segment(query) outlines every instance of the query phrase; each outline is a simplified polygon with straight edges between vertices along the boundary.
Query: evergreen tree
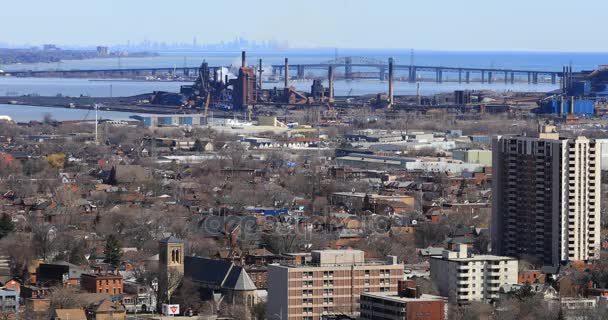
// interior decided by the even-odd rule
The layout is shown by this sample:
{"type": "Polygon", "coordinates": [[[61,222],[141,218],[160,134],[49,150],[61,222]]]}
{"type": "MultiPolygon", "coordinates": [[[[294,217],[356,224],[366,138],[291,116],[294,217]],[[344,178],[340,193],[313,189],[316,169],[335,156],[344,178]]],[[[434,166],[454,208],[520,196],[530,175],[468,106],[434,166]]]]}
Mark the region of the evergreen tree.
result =
{"type": "Polygon", "coordinates": [[[117,184],[116,173],[116,169],[113,165],[108,176],[107,180],[107,184],[113,185],[113,186],[117,184]]]}
{"type": "Polygon", "coordinates": [[[105,262],[109,263],[115,267],[119,265],[121,259],[122,253],[122,245],[120,241],[113,235],[109,235],[106,240],[105,251],[104,249],[105,258],[105,262]]]}
{"type": "Polygon", "coordinates": [[[363,201],[362,210],[364,211],[368,210],[372,210],[372,207],[370,202],[370,198],[368,194],[367,193],[364,197],[363,201]]]}
{"type": "Polygon", "coordinates": [[[0,219],[0,239],[3,238],[13,231],[14,231],[15,227],[15,225],[12,220],[11,217],[4,213],[0,219]]]}
{"type": "Polygon", "coordinates": [[[200,152],[204,151],[204,147],[200,139],[196,139],[194,143],[193,150],[193,151],[200,152]]]}

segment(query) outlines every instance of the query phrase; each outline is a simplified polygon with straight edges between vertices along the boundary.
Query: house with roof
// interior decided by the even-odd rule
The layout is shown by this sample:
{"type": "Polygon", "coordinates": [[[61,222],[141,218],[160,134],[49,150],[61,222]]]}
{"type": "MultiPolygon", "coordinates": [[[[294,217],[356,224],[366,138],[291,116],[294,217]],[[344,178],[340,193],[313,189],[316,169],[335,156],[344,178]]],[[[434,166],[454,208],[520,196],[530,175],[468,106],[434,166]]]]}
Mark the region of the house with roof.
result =
{"type": "Polygon", "coordinates": [[[65,261],[57,261],[52,263],[43,263],[39,265],[36,271],[36,278],[38,286],[44,286],[48,287],[61,285],[62,286],[69,286],[79,288],[80,284],[81,275],[91,271],[84,268],[65,261]]]}
{"type": "Polygon", "coordinates": [[[532,284],[504,284],[500,286],[499,291],[499,295],[501,300],[503,300],[511,298],[526,286],[529,286],[531,292],[545,300],[550,300],[555,299],[559,297],[557,290],[548,284],[534,283],[532,284]]]}
{"type": "Polygon", "coordinates": [[[89,306],[88,311],[91,316],[91,320],[126,320],[126,311],[123,305],[119,303],[108,299],[103,299],[100,303],[96,303],[89,306]]]}
{"type": "Polygon", "coordinates": [[[56,309],[51,319],[52,320],[87,320],[86,314],[84,310],[85,309],[81,309],[77,308],[79,309],[56,309]]]}

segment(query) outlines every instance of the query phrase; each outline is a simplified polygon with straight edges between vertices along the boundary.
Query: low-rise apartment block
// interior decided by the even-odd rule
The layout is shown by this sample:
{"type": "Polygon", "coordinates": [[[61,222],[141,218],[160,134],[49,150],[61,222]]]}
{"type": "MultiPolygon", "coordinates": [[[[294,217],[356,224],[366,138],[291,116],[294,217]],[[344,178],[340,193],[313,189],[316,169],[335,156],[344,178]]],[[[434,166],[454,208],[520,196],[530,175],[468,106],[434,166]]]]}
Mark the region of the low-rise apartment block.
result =
{"type": "Polygon", "coordinates": [[[364,252],[359,250],[321,250],[312,252],[312,259],[310,263],[298,265],[280,264],[272,264],[268,266],[268,293],[267,314],[269,319],[290,320],[317,320],[327,315],[338,314],[344,314],[355,315],[359,313],[360,295],[365,292],[397,292],[398,280],[403,279],[403,265],[397,263],[396,257],[390,257],[385,261],[365,261],[364,252]]]}
{"type": "Polygon", "coordinates": [[[438,289],[441,296],[448,297],[450,303],[466,304],[472,301],[491,301],[499,298],[499,287],[504,284],[516,284],[518,280],[518,260],[514,258],[490,255],[474,255],[469,253],[467,245],[458,245],[455,251],[444,250],[441,257],[434,257],[430,258],[431,279],[438,289]]]}
{"type": "Polygon", "coordinates": [[[383,319],[388,320],[444,320],[447,316],[447,299],[443,297],[425,294],[421,294],[419,289],[413,280],[400,280],[398,292],[362,293],[360,300],[360,319],[365,320],[383,319]]]}

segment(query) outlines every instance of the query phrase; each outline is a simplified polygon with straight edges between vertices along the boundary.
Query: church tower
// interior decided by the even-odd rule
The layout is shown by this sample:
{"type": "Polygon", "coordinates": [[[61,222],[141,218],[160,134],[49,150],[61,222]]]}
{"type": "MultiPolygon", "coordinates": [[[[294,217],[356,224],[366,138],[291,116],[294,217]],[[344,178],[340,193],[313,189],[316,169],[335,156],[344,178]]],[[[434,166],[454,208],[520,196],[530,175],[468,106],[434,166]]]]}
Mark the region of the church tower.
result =
{"type": "Polygon", "coordinates": [[[181,282],[184,272],[184,243],[181,239],[171,236],[159,241],[159,291],[162,303],[169,302],[171,295],[181,282]]]}

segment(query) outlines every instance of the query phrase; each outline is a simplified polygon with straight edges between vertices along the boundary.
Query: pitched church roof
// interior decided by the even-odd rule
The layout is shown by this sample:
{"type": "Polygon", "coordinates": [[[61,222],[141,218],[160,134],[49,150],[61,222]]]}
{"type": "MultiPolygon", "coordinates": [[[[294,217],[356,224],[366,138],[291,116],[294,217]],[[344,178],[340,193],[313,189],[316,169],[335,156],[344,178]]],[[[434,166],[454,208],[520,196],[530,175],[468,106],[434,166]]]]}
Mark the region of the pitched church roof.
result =
{"type": "Polygon", "coordinates": [[[239,266],[233,266],[228,276],[224,282],[223,286],[231,289],[237,291],[244,291],[257,290],[256,286],[243,268],[239,266]]]}
{"type": "Polygon", "coordinates": [[[183,243],[183,240],[182,240],[171,235],[171,236],[168,237],[161,240],[159,241],[162,243],[183,243]]]}
{"type": "Polygon", "coordinates": [[[212,287],[238,291],[251,290],[256,290],[257,288],[245,270],[241,267],[236,265],[232,262],[224,260],[220,260],[198,257],[185,257],[184,266],[184,275],[197,282],[203,283],[212,287]]]}

